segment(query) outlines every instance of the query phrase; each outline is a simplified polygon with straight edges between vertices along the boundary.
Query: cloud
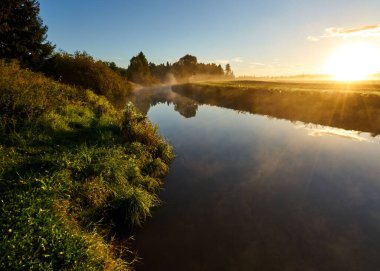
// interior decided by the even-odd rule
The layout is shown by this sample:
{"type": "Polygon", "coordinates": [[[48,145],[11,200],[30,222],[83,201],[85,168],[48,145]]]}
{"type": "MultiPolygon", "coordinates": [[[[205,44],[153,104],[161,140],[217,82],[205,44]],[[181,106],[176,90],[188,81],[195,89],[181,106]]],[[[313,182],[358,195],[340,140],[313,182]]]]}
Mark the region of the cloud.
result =
{"type": "Polygon", "coordinates": [[[228,63],[242,63],[244,62],[242,58],[240,57],[235,57],[231,59],[219,59],[210,61],[206,61],[206,62],[217,63],[215,64],[220,64],[224,65],[228,63]]]}
{"type": "Polygon", "coordinates": [[[242,58],[240,57],[236,57],[232,59],[231,60],[231,61],[236,63],[240,63],[244,62],[242,58]]]}
{"type": "Polygon", "coordinates": [[[333,36],[373,36],[380,37],[380,24],[375,24],[377,25],[369,25],[350,28],[343,28],[331,27],[326,29],[325,32],[327,33],[326,37],[333,36]]]}
{"type": "Polygon", "coordinates": [[[330,27],[325,29],[324,34],[319,36],[308,36],[307,39],[315,42],[321,40],[321,39],[337,37],[340,38],[351,38],[355,37],[370,38],[380,38],[380,24],[377,24],[373,25],[367,25],[348,28],[334,27],[330,27]]]}
{"type": "Polygon", "coordinates": [[[218,60],[210,61],[210,62],[218,64],[225,64],[229,63],[229,60],[225,59],[222,59],[218,60]]]}

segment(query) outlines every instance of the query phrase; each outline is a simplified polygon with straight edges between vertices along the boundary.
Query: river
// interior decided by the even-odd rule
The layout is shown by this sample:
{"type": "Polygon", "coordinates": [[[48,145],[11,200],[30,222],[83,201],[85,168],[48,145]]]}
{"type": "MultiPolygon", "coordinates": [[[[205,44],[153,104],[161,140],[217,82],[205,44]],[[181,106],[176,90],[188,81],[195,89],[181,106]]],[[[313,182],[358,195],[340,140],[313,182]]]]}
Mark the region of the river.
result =
{"type": "Polygon", "coordinates": [[[379,270],[380,260],[380,137],[370,133],[290,120],[235,110],[216,105],[204,104],[173,92],[170,88],[161,88],[154,97],[142,98],[137,104],[159,128],[160,133],[173,145],[176,156],[160,196],[163,202],[143,228],[136,233],[136,244],[141,263],[137,264],[136,269],[145,271],[198,270],[282,270],[379,270]]]}

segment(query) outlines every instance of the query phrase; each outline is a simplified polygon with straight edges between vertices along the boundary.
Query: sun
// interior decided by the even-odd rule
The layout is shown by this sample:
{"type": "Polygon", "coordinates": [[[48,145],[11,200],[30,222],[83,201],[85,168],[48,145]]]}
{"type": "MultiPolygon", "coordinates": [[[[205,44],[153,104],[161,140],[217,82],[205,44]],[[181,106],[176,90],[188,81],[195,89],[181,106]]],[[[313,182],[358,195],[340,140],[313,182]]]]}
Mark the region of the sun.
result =
{"type": "Polygon", "coordinates": [[[376,46],[369,43],[359,42],[344,45],[331,54],[326,63],[325,68],[326,73],[334,76],[336,80],[347,81],[365,80],[371,75],[380,71],[380,48],[376,46]]]}

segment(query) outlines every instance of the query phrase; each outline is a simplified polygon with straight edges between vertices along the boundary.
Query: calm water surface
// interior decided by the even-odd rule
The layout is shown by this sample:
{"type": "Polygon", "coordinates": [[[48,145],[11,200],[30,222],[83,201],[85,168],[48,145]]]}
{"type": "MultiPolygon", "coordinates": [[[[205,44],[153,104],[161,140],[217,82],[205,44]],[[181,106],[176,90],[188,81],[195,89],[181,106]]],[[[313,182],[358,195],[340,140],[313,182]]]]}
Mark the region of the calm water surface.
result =
{"type": "Polygon", "coordinates": [[[187,107],[182,110],[172,103],[158,103],[148,109],[148,117],[160,127],[160,131],[173,145],[176,156],[160,197],[163,201],[163,205],[154,212],[153,217],[136,236],[137,249],[142,261],[137,270],[155,271],[190,270],[380,270],[380,138],[368,134],[321,126],[275,119],[271,117],[240,112],[215,106],[197,104],[194,109],[186,99],[187,107]]]}

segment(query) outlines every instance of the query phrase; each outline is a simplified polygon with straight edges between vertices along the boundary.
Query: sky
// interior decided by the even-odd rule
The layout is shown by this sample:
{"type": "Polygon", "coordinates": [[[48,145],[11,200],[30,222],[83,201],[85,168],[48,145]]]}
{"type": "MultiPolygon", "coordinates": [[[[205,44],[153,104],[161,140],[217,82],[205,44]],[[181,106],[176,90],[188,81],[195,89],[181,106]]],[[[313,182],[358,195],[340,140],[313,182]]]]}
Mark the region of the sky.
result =
{"type": "Polygon", "coordinates": [[[199,62],[215,62],[224,65],[229,62],[236,75],[284,75],[324,73],[323,68],[328,57],[337,48],[349,42],[363,40],[380,47],[380,0],[374,0],[228,0],[116,0],[40,0],[40,16],[48,28],[48,38],[57,48],[71,53],[84,50],[96,58],[107,61],[113,61],[122,67],[128,67],[130,58],[142,51],[150,62],[159,63],[174,62],[186,54],[196,55],[199,62]]]}

